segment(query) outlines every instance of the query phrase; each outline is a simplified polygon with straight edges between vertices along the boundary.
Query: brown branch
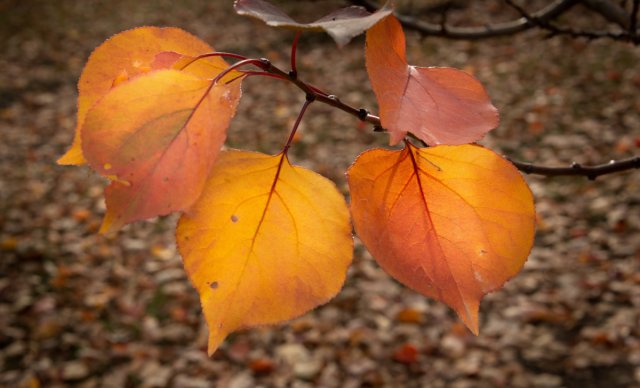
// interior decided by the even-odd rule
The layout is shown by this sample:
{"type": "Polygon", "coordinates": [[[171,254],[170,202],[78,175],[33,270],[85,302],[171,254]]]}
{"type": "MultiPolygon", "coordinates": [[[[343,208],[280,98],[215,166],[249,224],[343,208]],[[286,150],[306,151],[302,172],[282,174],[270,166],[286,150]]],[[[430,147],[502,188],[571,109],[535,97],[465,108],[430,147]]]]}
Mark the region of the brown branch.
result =
{"type": "Polygon", "coordinates": [[[640,0],[634,0],[632,5],[632,9],[630,15],[629,28],[629,32],[634,38],[636,45],[640,40],[640,36],[638,33],[638,16],[640,9],[640,0]]]}
{"type": "MultiPolygon", "coordinates": [[[[601,175],[633,169],[640,169],[640,155],[632,158],[618,161],[612,161],[606,164],[591,166],[585,166],[575,163],[570,167],[552,167],[544,166],[513,160],[507,157],[518,169],[524,173],[541,175],[550,177],[557,176],[584,176],[592,180],[601,175]]],[[[278,78],[291,82],[307,95],[307,99],[312,98],[316,101],[321,102],[339,109],[361,120],[374,125],[376,131],[383,131],[379,117],[371,114],[364,108],[358,109],[343,102],[337,97],[333,95],[326,95],[303,81],[296,75],[295,77],[291,74],[282,70],[275,66],[269,60],[263,59],[260,67],[267,73],[273,74],[278,78]]]]}
{"type": "Polygon", "coordinates": [[[379,128],[380,126],[380,121],[377,116],[369,114],[366,110],[356,108],[344,103],[335,95],[326,95],[315,88],[299,79],[297,76],[293,76],[289,73],[284,71],[273,65],[270,61],[263,59],[264,63],[263,70],[267,72],[278,76],[279,78],[287,80],[295,85],[307,95],[311,95],[315,96],[315,100],[339,109],[356,117],[363,121],[368,122],[379,128]]]}
{"type": "Polygon", "coordinates": [[[634,157],[617,161],[612,160],[608,163],[590,166],[584,166],[574,162],[570,167],[554,167],[542,166],[529,163],[511,160],[510,158],[506,157],[509,160],[521,171],[527,174],[535,174],[549,177],[554,176],[584,176],[591,180],[593,180],[602,175],[633,169],[640,169],[640,156],[634,157]]]}
{"type": "MultiPolygon", "coordinates": [[[[606,38],[614,40],[630,42],[636,45],[640,45],[640,34],[637,27],[637,0],[634,0],[634,10],[629,14],[622,8],[607,0],[557,0],[541,10],[531,13],[509,0],[504,1],[522,15],[519,19],[507,22],[490,24],[480,27],[453,27],[442,23],[438,24],[430,23],[411,16],[395,13],[397,17],[405,28],[414,30],[426,36],[436,36],[450,39],[475,40],[515,34],[533,28],[537,28],[547,31],[549,36],[563,35],[591,40],[606,38]],[[557,26],[552,22],[577,4],[581,4],[615,24],[621,27],[622,31],[589,31],[557,26]]],[[[350,0],[351,3],[363,6],[370,11],[375,11],[378,7],[370,0],[350,0]]]]}
{"type": "Polygon", "coordinates": [[[591,40],[605,38],[616,40],[633,42],[634,44],[638,44],[636,37],[632,34],[625,30],[619,32],[603,31],[596,31],[578,30],[571,28],[556,26],[549,20],[538,19],[535,15],[530,14],[523,8],[517,4],[512,0],[504,0],[506,4],[510,6],[520,13],[522,17],[526,19],[531,23],[544,30],[547,31],[550,37],[558,35],[565,35],[577,38],[585,38],[591,40]]]}
{"type": "Polygon", "coordinates": [[[625,9],[615,4],[609,0],[581,0],[581,3],[593,11],[601,15],[609,21],[618,25],[622,28],[627,29],[629,26],[630,18],[629,14],[625,10],[625,9]]]}
{"type": "MultiPolygon", "coordinates": [[[[396,13],[396,17],[400,20],[404,27],[414,30],[428,36],[437,36],[451,39],[470,40],[476,40],[488,38],[515,34],[537,26],[538,25],[523,17],[516,20],[501,23],[489,24],[482,27],[455,27],[444,25],[435,24],[423,21],[413,17],[396,13]]],[[[578,0],[556,0],[553,3],[539,11],[530,15],[537,20],[549,21],[558,17],[567,11],[580,1],[578,0]]],[[[351,0],[351,3],[363,6],[370,11],[374,11],[378,8],[369,0],[351,0]]]]}

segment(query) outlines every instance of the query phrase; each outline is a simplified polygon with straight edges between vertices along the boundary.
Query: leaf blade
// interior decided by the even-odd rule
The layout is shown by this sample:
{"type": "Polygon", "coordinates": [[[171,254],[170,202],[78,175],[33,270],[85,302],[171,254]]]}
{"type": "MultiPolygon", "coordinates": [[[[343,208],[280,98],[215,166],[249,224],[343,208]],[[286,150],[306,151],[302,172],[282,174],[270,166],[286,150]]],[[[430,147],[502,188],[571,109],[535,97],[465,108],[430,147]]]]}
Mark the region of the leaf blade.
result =
{"type": "Polygon", "coordinates": [[[108,209],[100,232],[107,233],[131,222],[186,209],[198,198],[209,172],[226,137],[226,130],[233,116],[240,97],[240,85],[236,83],[225,85],[214,85],[209,81],[177,70],[159,70],[138,77],[110,91],[89,111],[82,129],[82,147],[88,162],[94,170],[113,181],[104,193],[108,209]]]}
{"type": "Polygon", "coordinates": [[[356,232],[383,269],[405,285],[425,295],[444,302],[453,309],[472,332],[478,333],[478,311],[481,298],[487,293],[499,288],[522,268],[533,243],[535,213],[531,192],[521,176],[511,164],[494,153],[479,146],[441,146],[421,150],[409,145],[402,151],[373,150],[363,153],[347,172],[352,197],[351,210],[356,232]]]}
{"type": "Polygon", "coordinates": [[[388,3],[383,7],[374,13],[370,13],[362,7],[354,6],[343,8],[333,12],[311,23],[301,23],[297,22],[277,7],[267,1],[261,0],[237,0],[234,4],[234,8],[238,14],[252,17],[262,21],[271,26],[298,30],[319,31],[325,31],[335,40],[339,47],[345,46],[351,39],[365,31],[386,16],[392,13],[393,9],[388,3]]]}
{"type": "Polygon", "coordinates": [[[388,16],[367,31],[366,60],[367,71],[379,104],[381,124],[391,133],[390,144],[397,144],[409,131],[430,145],[447,144],[451,145],[471,143],[480,139],[484,134],[497,126],[499,122],[498,113],[480,82],[472,76],[458,69],[439,67],[418,67],[409,65],[406,60],[405,49],[405,38],[400,24],[394,16],[388,16]]]}
{"type": "Polygon", "coordinates": [[[212,354],[227,334],[241,327],[276,323],[296,317],[333,297],[342,286],[352,255],[352,241],[348,210],[343,198],[332,182],[308,170],[291,166],[284,155],[270,156],[251,152],[225,151],[221,155],[214,168],[202,196],[189,212],[183,215],[177,227],[177,243],[191,282],[198,291],[209,328],[209,354],[212,354]]]}
{"type": "MultiPolygon", "coordinates": [[[[194,56],[213,51],[212,47],[189,33],[180,29],[171,27],[162,28],[156,27],[140,27],[119,33],[108,39],[95,49],[90,56],[84,68],[78,83],[78,112],[76,129],[72,145],[66,153],[56,163],[64,165],[81,165],[87,163],[82,153],[80,130],[89,109],[116,84],[121,82],[123,78],[127,80],[150,71],[156,55],[162,52],[172,51],[188,56],[194,56]]],[[[221,58],[214,58],[209,61],[221,70],[228,66],[221,58]]]]}

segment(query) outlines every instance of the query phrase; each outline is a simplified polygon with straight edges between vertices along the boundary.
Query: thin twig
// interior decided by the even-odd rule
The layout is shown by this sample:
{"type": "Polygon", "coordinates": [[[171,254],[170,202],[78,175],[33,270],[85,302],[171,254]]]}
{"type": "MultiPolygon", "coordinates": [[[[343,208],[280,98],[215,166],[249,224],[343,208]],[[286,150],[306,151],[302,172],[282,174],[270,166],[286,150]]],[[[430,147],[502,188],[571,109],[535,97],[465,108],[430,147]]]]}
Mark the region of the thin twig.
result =
{"type": "Polygon", "coordinates": [[[629,33],[632,37],[635,44],[640,44],[640,36],[638,33],[638,19],[640,8],[640,0],[634,0],[632,5],[632,9],[630,14],[629,29],[629,33]]]}
{"type": "Polygon", "coordinates": [[[195,62],[202,59],[212,57],[228,57],[237,59],[241,60],[245,60],[248,58],[246,57],[238,54],[225,52],[212,52],[210,53],[202,54],[195,57],[181,67],[180,70],[183,70],[195,62]]]}
{"type": "MultiPolygon", "coordinates": [[[[316,100],[344,111],[356,117],[361,118],[362,114],[360,110],[342,102],[339,98],[334,95],[327,95],[317,89],[302,81],[297,77],[293,77],[286,72],[271,64],[263,70],[276,75],[291,82],[304,92],[307,95],[315,95],[316,100]]],[[[378,117],[370,114],[368,114],[362,120],[370,123],[376,126],[380,126],[380,121],[378,117]]]]}
{"type": "Polygon", "coordinates": [[[633,41],[632,36],[626,31],[615,32],[607,31],[597,31],[577,30],[572,28],[560,27],[555,25],[549,20],[544,20],[530,14],[523,8],[517,4],[512,0],[504,0],[507,5],[519,12],[522,17],[526,19],[532,24],[548,32],[549,36],[552,37],[558,35],[567,35],[576,38],[584,38],[591,40],[606,38],[623,41],[633,41]]]}
{"type": "Polygon", "coordinates": [[[449,12],[450,9],[452,4],[451,2],[447,2],[444,6],[444,8],[441,13],[440,27],[441,29],[442,30],[446,32],[447,30],[447,24],[449,12]]]}
{"type": "Polygon", "coordinates": [[[282,151],[286,155],[295,137],[295,135],[298,129],[302,119],[309,105],[315,101],[315,95],[311,94],[308,94],[302,107],[297,117],[289,136],[285,145],[282,151]]]}
{"type": "Polygon", "coordinates": [[[599,14],[609,21],[618,25],[623,29],[627,29],[629,26],[629,15],[622,6],[617,5],[614,1],[608,0],[581,0],[582,4],[591,10],[599,14]]]}
{"type": "MultiPolygon", "coordinates": [[[[413,17],[396,13],[396,16],[405,28],[411,29],[427,36],[437,36],[451,39],[470,40],[476,40],[494,37],[510,35],[524,31],[537,26],[525,18],[521,18],[512,21],[492,24],[488,24],[482,27],[460,27],[444,26],[423,21],[413,17]]],[[[530,15],[539,20],[552,20],[558,17],[570,9],[580,1],[578,0],[556,0],[548,6],[530,15]]],[[[363,6],[370,11],[374,11],[378,9],[370,0],[351,0],[351,3],[363,6]]]]}
{"type": "Polygon", "coordinates": [[[507,158],[521,171],[527,174],[535,174],[549,177],[554,176],[584,176],[591,180],[593,180],[602,175],[633,169],[640,169],[640,156],[636,156],[631,158],[620,160],[598,165],[586,166],[577,163],[573,163],[570,167],[554,167],[542,166],[524,162],[516,161],[507,158]]]}
{"type": "MultiPolygon", "coordinates": [[[[537,28],[547,31],[550,37],[561,35],[592,40],[606,38],[618,41],[630,42],[636,45],[640,45],[640,36],[637,28],[637,17],[630,16],[631,21],[635,20],[636,24],[631,23],[621,20],[627,13],[603,0],[557,0],[548,6],[536,12],[530,13],[508,0],[504,1],[519,11],[521,18],[507,22],[488,24],[481,27],[455,27],[444,24],[433,24],[408,15],[396,13],[396,16],[405,28],[414,30],[426,36],[436,36],[450,39],[469,40],[476,40],[501,36],[513,35],[533,28],[537,28]],[[555,25],[552,22],[578,4],[583,4],[596,13],[601,15],[619,26],[630,26],[619,31],[601,31],[579,30],[555,25]]],[[[350,0],[351,3],[363,6],[368,10],[373,12],[377,10],[376,4],[369,0],[350,0]]],[[[638,1],[634,0],[634,6],[638,1]]]]}
{"type": "Polygon", "coordinates": [[[297,31],[295,35],[294,40],[291,47],[291,56],[290,54],[291,68],[290,73],[293,77],[297,76],[297,62],[296,58],[297,52],[297,48],[299,40],[301,33],[301,31],[297,31]]]}
{"type": "Polygon", "coordinates": [[[221,72],[213,79],[213,83],[215,84],[226,75],[232,71],[246,65],[253,65],[263,69],[264,66],[268,66],[269,62],[263,59],[248,58],[237,62],[231,65],[221,72]]]}
{"type": "MultiPolygon", "coordinates": [[[[239,77],[248,76],[264,76],[281,80],[289,81],[283,77],[270,73],[262,71],[241,71],[242,75],[239,77]]],[[[234,80],[231,80],[226,83],[230,83],[234,80]]]]}
{"type": "MultiPolygon", "coordinates": [[[[584,176],[591,180],[599,176],[616,172],[640,168],[640,156],[630,158],[618,161],[611,161],[605,164],[590,166],[585,166],[575,163],[570,167],[551,167],[513,160],[507,157],[519,170],[527,174],[536,174],[550,177],[559,176],[584,176]]],[[[293,77],[266,60],[262,60],[264,61],[262,66],[264,71],[275,75],[280,79],[287,80],[292,83],[305,93],[308,101],[310,99],[321,102],[339,109],[365,122],[372,124],[377,132],[382,130],[381,122],[378,116],[370,114],[366,109],[362,108],[358,109],[343,102],[337,97],[333,95],[327,95],[319,93],[316,88],[312,87],[297,77],[293,77]]]]}

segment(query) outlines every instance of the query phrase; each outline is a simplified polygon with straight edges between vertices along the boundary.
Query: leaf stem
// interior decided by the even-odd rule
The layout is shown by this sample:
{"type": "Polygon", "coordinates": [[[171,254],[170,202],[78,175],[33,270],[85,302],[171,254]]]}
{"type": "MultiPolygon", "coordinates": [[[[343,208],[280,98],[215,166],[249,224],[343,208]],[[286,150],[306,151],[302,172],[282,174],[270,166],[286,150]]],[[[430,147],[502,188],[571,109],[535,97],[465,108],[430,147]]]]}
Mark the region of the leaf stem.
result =
{"type": "Polygon", "coordinates": [[[221,79],[229,73],[234,70],[240,67],[247,65],[254,65],[262,69],[271,66],[270,62],[265,59],[261,59],[249,58],[237,62],[231,65],[217,75],[213,80],[214,84],[218,83],[220,79],[221,79]]]}
{"type": "Polygon", "coordinates": [[[296,61],[297,47],[301,33],[301,31],[297,31],[292,44],[291,51],[291,70],[289,74],[291,76],[295,78],[297,77],[297,63],[296,61]]]}
{"type": "Polygon", "coordinates": [[[187,63],[182,67],[181,66],[180,70],[183,70],[198,60],[210,57],[226,57],[244,60],[248,59],[248,58],[242,55],[237,54],[233,53],[221,52],[212,52],[210,53],[202,54],[195,57],[187,63]]]}
{"type": "Polygon", "coordinates": [[[344,111],[358,118],[363,121],[368,122],[378,127],[381,125],[379,117],[376,116],[369,113],[364,109],[359,109],[351,106],[341,101],[337,96],[333,95],[327,94],[316,87],[306,83],[297,78],[292,76],[274,65],[270,63],[264,69],[264,71],[278,76],[292,83],[308,95],[314,95],[316,100],[344,111]],[[364,111],[367,115],[363,114],[364,111]]]}
{"type": "Polygon", "coordinates": [[[282,153],[286,155],[289,149],[294,138],[300,123],[306,111],[310,104],[316,100],[315,94],[307,94],[305,101],[297,117],[289,136],[285,145],[283,148],[282,153]]]}
{"type": "Polygon", "coordinates": [[[287,79],[277,75],[270,73],[262,71],[242,71],[244,77],[245,76],[263,76],[271,78],[280,79],[278,80],[288,81],[287,79]]]}

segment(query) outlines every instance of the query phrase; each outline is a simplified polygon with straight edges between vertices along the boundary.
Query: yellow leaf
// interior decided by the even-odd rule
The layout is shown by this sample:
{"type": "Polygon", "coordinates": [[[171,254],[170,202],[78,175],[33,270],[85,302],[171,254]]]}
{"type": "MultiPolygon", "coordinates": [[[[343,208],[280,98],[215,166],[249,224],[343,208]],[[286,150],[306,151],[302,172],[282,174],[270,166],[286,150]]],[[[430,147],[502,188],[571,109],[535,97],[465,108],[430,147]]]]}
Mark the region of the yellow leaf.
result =
{"type": "Polygon", "coordinates": [[[220,153],[202,195],[194,205],[180,220],[177,231],[177,242],[187,273],[198,292],[209,328],[209,354],[213,353],[227,335],[238,328],[279,322],[297,317],[332,298],[341,288],[351,261],[353,243],[348,211],[344,199],[331,181],[311,171],[291,165],[284,154],[273,156],[250,152],[229,151],[220,153]]]}

